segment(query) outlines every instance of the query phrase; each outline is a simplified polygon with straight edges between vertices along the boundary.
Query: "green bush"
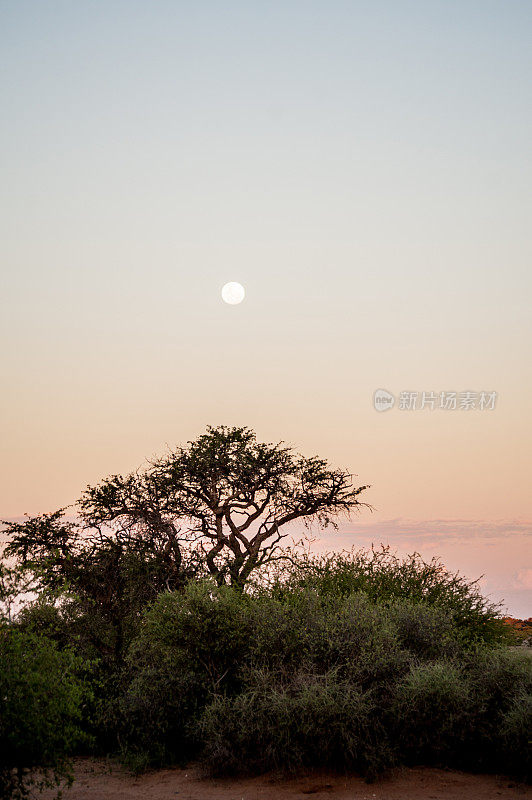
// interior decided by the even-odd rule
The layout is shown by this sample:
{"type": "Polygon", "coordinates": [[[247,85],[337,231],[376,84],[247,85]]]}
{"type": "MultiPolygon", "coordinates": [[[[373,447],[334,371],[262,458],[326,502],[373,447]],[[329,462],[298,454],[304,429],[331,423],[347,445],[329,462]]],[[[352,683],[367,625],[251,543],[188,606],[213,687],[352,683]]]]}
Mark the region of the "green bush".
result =
{"type": "Polygon", "coordinates": [[[3,625],[0,629],[0,796],[17,798],[26,796],[31,785],[59,787],[62,782],[69,784],[72,779],[69,756],[85,737],[80,726],[84,704],[90,699],[90,692],[81,676],[84,668],[81,660],[68,651],[60,651],[53,641],[3,625]]]}
{"type": "Polygon", "coordinates": [[[507,769],[517,760],[509,755],[512,746],[524,747],[515,698],[530,691],[530,661],[501,646],[494,648],[478,640],[458,622],[452,604],[431,604],[419,598],[386,595],[382,601],[360,591],[323,591],[320,583],[284,583],[246,593],[207,582],[189,585],[184,592],[162,594],[145,615],[137,638],[130,648],[120,696],[115,707],[124,759],[137,768],[179,762],[202,754],[220,772],[313,766],[360,769],[371,776],[390,763],[421,763],[507,769]],[[330,732],[330,743],[320,742],[320,730],[330,732]]]}
{"type": "Polygon", "coordinates": [[[467,763],[476,768],[489,769],[497,768],[523,777],[530,774],[532,716],[530,712],[532,693],[532,660],[528,653],[508,648],[481,651],[469,660],[467,669],[474,705],[474,714],[467,757],[467,763]]]}
{"type": "Polygon", "coordinates": [[[334,769],[358,769],[370,777],[380,772],[391,763],[391,753],[385,733],[380,723],[376,696],[338,678],[334,672],[321,676],[299,672],[285,685],[279,685],[278,678],[259,670],[247,675],[251,685],[234,698],[216,697],[204,712],[199,725],[204,742],[203,761],[214,774],[258,773],[270,770],[294,771],[304,767],[322,767],[334,769]]]}
{"type": "Polygon", "coordinates": [[[386,610],[359,594],[341,598],[319,597],[313,589],[304,588],[279,598],[258,596],[250,606],[249,661],[288,673],[306,664],[309,670],[324,673],[332,669],[337,670],[340,676],[356,683],[366,684],[391,678],[408,668],[408,654],[401,650],[396,631],[386,610]]]}
{"type": "Polygon", "coordinates": [[[527,654],[504,648],[489,649],[483,648],[462,658],[460,664],[444,661],[421,664],[413,668],[407,677],[397,685],[392,711],[393,722],[389,727],[395,731],[396,754],[399,760],[408,763],[429,763],[478,770],[498,771],[527,779],[530,775],[532,715],[532,661],[527,654]]]}
{"type": "Polygon", "coordinates": [[[399,751],[407,762],[447,765],[454,764],[462,753],[466,732],[469,726],[471,699],[469,685],[460,668],[444,660],[413,667],[407,677],[397,685],[392,710],[392,716],[399,751]]]}
{"type": "Polygon", "coordinates": [[[185,592],[161,596],[145,616],[141,634],[130,649],[123,691],[119,704],[121,742],[127,761],[138,766],[180,761],[198,751],[197,723],[205,707],[220,695],[232,699],[249,690],[249,674],[267,672],[272,689],[274,675],[279,687],[303,669],[314,675],[334,674],[340,682],[358,695],[376,685],[384,697],[389,683],[409,669],[410,653],[400,647],[394,628],[384,610],[361,595],[344,598],[339,602],[333,598],[319,598],[314,591],[305,589],[276,598],[264,593],[249,597],[236,590],[205,583],[189,586],[185,592]]]}
{"type": "Polygon", "coordinates": [[[508,632],[500,617],[500,607],[490,603],[481,595],[477,581],[468,581],[457,573],[450,573],[436,557],[427,563],[416,553],[401,559],[387,547],[376,550],[299,557],[293,559],[290,568],[279,574],[273,582],[274,591],[281,592],[289,588],[310,586],[321,595],[340,597],[356,593],[362,593],[375,602],[384,603],[400,599],[444,610],[452,617],[455,628],[461,632],[462,637],[473,642],[493,643],[506,640],[508,632]]]}
{"type": "Polygon", "coordinates": [[[495,710],[506,710],[517,696],[532,691],[532,659],[527,652],[512,648],[482,649],[468,658],[466,663],[473,689],[486,713],[490,717],[495,710]]]}
{"type": "Polygon", "coordinates": [[[118,703],[120,743],[124,760],[136,773],[147,767],[158,767],[170,763],[184,763],[195,754],[195,739],[191,724],[199,710],[206,702],[205,688],[195,673],[178,670],[170,660],[142,670],[129,684],[118,703]]]}
{"type": "Polygon", "coordinates": [[[501,715],[500,726],[497,739],[498,751],[498,762],[502,768],[528,782],[532,775],[532,693],[528,692],[516,695],[509,706],[501,715]]]}
{"type": "Polygon", "coordinates": [[[225,586],[219,587],[209,581],[190,583],[183,592],[168,593],[161,595],[145,615],[141,631],[130,650],[128,662],[133,669],[156,658],[171,656],[175,668],[184,672],[193,671],[209,690],[216,691],[222,684],[226,686],[235,681],[244,654],[247,650],[250,632],[249,613],[250,598],[239,591],[225,586]]]}
{"type": "Polygon", "coordinates": [[[196,752],[192,722],[214,693],[220,690],[235,691],[240,684],[239,673],[248,646],[249,632],[248,608],[249,598],[227,587],[217,587],[208,581],[197,584],[189,584],[184,592],[162,594],[145,616],[139,637],[133,642],[128,655],[123,680],[123,689],[117,705],[120,746],[127,763],[137,768],[182,761],[196,752]]]}
{"type": "Polygon", "coordinates": [[[386,604],[386,613],[390,625],[395,631],[400,646],[419,658],[428,659],[454,658],[462,654],[464,642],[462,635],[455,625],[453,616],[447,609],[399,598],[386,604]]]}

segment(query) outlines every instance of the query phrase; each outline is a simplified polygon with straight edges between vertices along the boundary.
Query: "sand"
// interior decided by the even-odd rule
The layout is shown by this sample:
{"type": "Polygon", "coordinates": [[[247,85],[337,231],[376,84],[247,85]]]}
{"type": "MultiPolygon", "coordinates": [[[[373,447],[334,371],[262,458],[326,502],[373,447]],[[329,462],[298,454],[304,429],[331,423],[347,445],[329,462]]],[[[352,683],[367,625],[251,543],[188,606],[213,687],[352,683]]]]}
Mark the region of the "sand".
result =
{"type": "MultiPolygon", "coordinates": [[[[72,788],[64,793],[64,800],[268,800],[302,800],[310,797],[316,800],[420,800],[495,800],[507,798],[532,798],[532,789],[508,779],[489,775],[474,775],[467,773],[429,768],[400,769],[386,779],[369,785],[356,775],[349,777],[319,773],[291,779],[282,779],[269,775],[248,779],[210,779],[205,777],[197,767],[182,769],[167,769],[148,773],[136,778],[116,764],[89,759],[78,759],[75,763],[76,780],[72,788]]],[[[42,799],[53,797],[52,793],[45,792],[42,799]]]]}

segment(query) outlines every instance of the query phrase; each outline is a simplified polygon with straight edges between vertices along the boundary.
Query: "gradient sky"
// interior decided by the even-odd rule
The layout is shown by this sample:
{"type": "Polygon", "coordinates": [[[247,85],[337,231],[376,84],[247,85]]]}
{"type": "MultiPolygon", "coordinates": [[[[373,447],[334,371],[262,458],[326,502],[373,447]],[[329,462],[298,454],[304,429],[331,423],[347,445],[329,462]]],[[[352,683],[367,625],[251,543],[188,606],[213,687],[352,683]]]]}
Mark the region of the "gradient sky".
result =
{"type": "Polygon", "coordinates": [[[532,4],[526,0],[220,2],[0,1],[1,180],[0,185],[2,376],[0,399],[0,513],[4,518],[50,510],[73,502],[85,486],[113,472],[127,472],[165,447],[197,436],[207,424],[250,425],[265,440],[285,439],[307,454],[318,453],[358,474],[376,511],[355,521],[335,542],[359,544],[383,540],[400,549],[420,549],[475,577],[485,571],[487,589],[520,616],[532,615],[532,436],[531,279],[532,4]],[[498,391],[495,411],[375,411],[371,399],[376,388],[399,391],[498,391]],[[220,300],[220,287],[230,279],[242,282],[248,294],[242,306],[228,307],[220,300]]]}

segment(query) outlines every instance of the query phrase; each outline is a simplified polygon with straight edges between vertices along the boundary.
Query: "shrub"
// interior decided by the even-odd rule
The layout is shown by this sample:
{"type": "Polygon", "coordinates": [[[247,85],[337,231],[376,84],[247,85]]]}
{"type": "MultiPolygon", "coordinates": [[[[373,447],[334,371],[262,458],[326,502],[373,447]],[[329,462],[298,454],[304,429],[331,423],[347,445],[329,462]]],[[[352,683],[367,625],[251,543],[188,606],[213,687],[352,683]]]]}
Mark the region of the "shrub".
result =
{"type": "Polygon", "coordinates": [[[249,642],[250,662],[283,671],[293,671],[305,663],[310,670],[324,673],[334,668],[343,677],[360,684],[389,679],[409,667],[406,654],[401,651],[395,629],[387,616],[386,610],[359,594],[343,598],[319,597],[313,589],[304,589],[286,594],[283,598],[260,597],[250,606],[251,628],[249,642]]]}
{"type": "Polygon", "coordinates": [[[312,590],[301,590],[277,599],[265,593],[250,597],[227,587],[215,587],[207,583],[188,587],[184,593],[163,595],[146,614],[141,634],[130,649],[123,693],[118,705],[120,737],[127,761],[136,765],[155,765],[182,760],[197,751],[196,722],[205,706],[221,693],[229,698],[249,689],[249,674],[267,674],[270,689],[275,675],[278,688],[303,670],[315,675],[335,674],[337,681],[357,694],[377,684],[383,697],[390,681],[407,670],[410,662],[409,654],[400,648],[393,628],[382,609],[361,595],[340,600],[319,598],[312,590]]]}
{"type": "Polygon", "coordinates": [[[391,752],[378,715],[378,705],[375,695],[339,679],[334,672],[321,676],[298,672],[287,685],[280,685],[276,676],[269,676],[260,670],[248,675],[251,686],[233,698],[217,697],[206,709],[199,724],[204,743],[203,761],[214,774],[257,773],[272,770],[294,771],[306,767],[322,767],[334,769],[357,769],[372,777],[391,763],[391,752]]]}
{"type": "Polygon", "coordinates": [[[212,694],[222,689],[234,691],[239,684],[238,674],[247,648],[249,629],[246,611],[249,599],[238,591],[204,582],[188,585],[185,592],[162,594],[145,615],[140,635],[130,647],[123,679],[123,689],[117,705],[120,744],[125,760],[136,768],[182,761],[195,752],[195,742],[192,727],[193,720],[212,694]]]}
{"type": "Polygon", "coordinates": [[[74,749],[84,738],[80,725],[84,703],[90,698],[90,693],[80,675],[83,663],[69,651],[60,651],[53,641],[3,625],[0,629],[0,796],[18,798],[27,796],[30,785],[59,787],[62,782],[70,784],[72,780],[69,758],[74,749]],[[35,770],[41,774],[35,778],[35,770]]]}
{"type": "Polygon", "coordinates": [[[484,648],[468,658],[466,663],[471,682],[479,703],[489,716],[496,710],[506,710],[511,704],[516,696],[532,691],[532,659],[526,651],[500,647],[489,649],[484,648]]]}
{"type": "Polygon", "coordinates": [[[171,656],[175,668],[184,672],[193,671],[209,690],[215,691],[234,682],[244,654],[247,650],[250,630],[248,608],[250,599],[240,591],[223,586],[219,587],[209,581],[190,583],[183,592],[166,593],[161,595],[145,615],[141,633],[133,644],[128,659],[129,666],[140,665],[151,659],[171,656]]]}
{"type": "Polygon", "coordinates": [[[527,653],[506,648],[479,651],[466,665],[474,704],[474,716],[471,723],[470,740],[467,755],[467,763],[475,768],[490,769],[496,768],[522,776],[530,773],[530,731],[532,727],[532,716],[530,712],[532,693],[532,659],[527,653]],[[528,737],[524,729],[528,727],[528,737]]]}
{"type": "Polygon", "coordinates": [[[110,705],[125,759],[137,768],[185,761],[202,753],[221,772],[275,768],[292,769],[307,765],[336,768],[357,768],[372,776],[395,758],[401,763],[437,763],[448,766],[512,769],[517,757],[509,755],[512,747],[524,747],[523,722],[516,699],[530,692],[532,662],[525,656],[477,641],[469,630],[458,624],[452,604],[431,604],[420,598],[385,596],[384,601],[362,592],[334,592],[297,582],[257,589],[251,594],[207,582],[189,585],[184,591],[161,595],[140,621],[140,633],[130,647],[118,699],[110,705]],[[331,743],[320,741],[320,730],[330,733],[331,743]]]}
{"type": "Polygon", "coordinates": [[[498,743],[499,757],[498,761],[505,770],[526,781],[530,780],[532,772],[532,692],[516,695],[507,709],[501,715],[501,722],[499,730],[498,743]]]}
{"type": "Polygon", "coordinates": [[[130,683],[118,702],[119,724],[119,738],[123,759],[136,773],[148,767],[159,767],[166,764],[184,763],[195,754],[195,739],[191,723],[198,711],[206,702],[205,688],[194,672],[184,672],[177,670],[172,662],[168,660],[140,672],[130,683]]]}
{"type": "Polygon", "coordinates": [[[451,663],[440,661],[414,667],[403,681],[398,684],[392,709],[398,747],[408,762],[448,765],[455,763],[463,746],[465,730],[469,722],[471,700],[469,686],[460,669],[451,663]]]}
{"type": "Polygon", "coordinates": [[[426,563],[417,552],[402,559],[385,546],[378,550],[297,557],[287,571],[280,573],[274,581],[274,591],[281,592],[287,588],[311,586],[321,595],[340,597],[355,593],[362,593],[375,602],[384,603],[400,598],[445,610],[451,616],[456,627],[465,639],[492,643],[507,640],[506,627],[500,617],[500,608],[488,602],[481,594],[476,581],[469,581],[458,574],[449,572],[436,557],[426,563]]]}
{"type": "Polygon", "coordinates": [[[444,657],[452,658],[458,656],[462,651],[462,637],[456,629],[452,615],[447,609],[399,598],[387,604],[386,613],[395,632],[399,643],[402,647],[419,658],[426,659],[440,659],[444,657]]]}
{"type": "Polygon", "coordinates": [[[391,729],[395,731],[396,750],[399,760],[409,763],[433,763],[470,769],[495,770],[527,779],[530,775],[530,733],[532,722],[532,660],[526,654],[503,648],[487,648],[483,647],[462,658],[459,664],[447,660],[421,664],[413,668],[405,680],[397,685],[393,704],[391,729]]]}

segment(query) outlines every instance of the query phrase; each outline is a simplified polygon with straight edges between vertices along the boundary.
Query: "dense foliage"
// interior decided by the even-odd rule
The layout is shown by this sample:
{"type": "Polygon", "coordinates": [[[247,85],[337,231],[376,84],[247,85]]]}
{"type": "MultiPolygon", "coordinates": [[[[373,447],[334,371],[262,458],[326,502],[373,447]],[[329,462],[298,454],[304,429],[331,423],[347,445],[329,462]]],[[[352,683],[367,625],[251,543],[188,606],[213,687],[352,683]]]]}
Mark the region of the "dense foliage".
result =
{"type": "Polygon", "coordinates": [[[465,623],[463,592],[459,615],[443,603],[388,596],[380,600],[361,592],[322,592],[319,586],[276,586],[247,595],[205,583],[191,585],[182,593],[166,593],[151,607],[129,652],[120,702],[124,753],[136,767],[182,761],[197,755],[216,773],[253,772],[275,769],[291,770],[307,766],[358,770],[371,777],[396,764],[427,763],[473,769],[497,769],[525,776],[531,764],[527,760],[532,663],[527,653],[513,650],[503,644],[504,628],[499,626],[501,642],[494,646],[496,620],[486,611],[486,630],[490,645],[482,641],[473,593],[470,625],[465,623]]]}
{"type": "Polygon", "coordinates": [[[0,580],[4,619],[0,626],[0,796],[22,797],[33,781],[57,785],[70,779],[69,758],[80,751],[119,756],[135,770],[198,759],[216,774],[302,769],[310,766],[361,772],[370,779],[399,764],[430,764],[529,777],[532,698],[532,660],[494,606],[484,599],[476,584],[446,570],[437,559],[427,563],[416,554],[400,560],[388,548],[315,557],[277,548],[286,518],[334,523],[334,517],[361,504],[346,472],[329,469],[321,459],[303,459],[280,445],[259,445],[247,429],[217,428],[139,474],[109,479],[83,495],[81,518],[70,520],[61,512],[9,523],[0,580]],[[175,518],[181,512],[188,519],[187,536],[182,537],[175,518]]]}
{"type": "MultiPolygon", "coordinates": [[[[499,771],[526,778],[530,770],[529,734],[532,691],[532,660],[525,648],[508,647],[508,630],[493,607],[483,602],[475,586],[416,556],[401,561],[383,551],[315,559],[291,557],[289,568],[245,592],[204,578],[191,580],[178,590],[163,592],[132,621],[123,656],[112,662],[88,648],[69,595],[62,602],[45,593],[21,612],[16,622],[2,628],[2,694],[12,702],[1,736],[9,736],[9,768],[53,765],[65,777],[66,756],[76,750],[81,733],[92,736],[94,752],[115,752],[136,770],[200,758],[216,774],[300,769],[307,766],[358,770],[371,779],[394,765],[420,763],[499,771]],[[83,705],[80,678],[89,656],[93,659],[82,680],[91,676],[93,697],[83,705]],[[73,645],[84,655],[74,658],[70,649],[73,645]],[[31,722],[38,713],[41,725],[31,722]],[[36,738],[29,745],[29,730],[36,738]]],[[[102,624],[96,608],[92,624],[98,629],[102,624]]],[[[90,610],[84,609],[84,626],[90,618],[90,610]]]]}
{"type": "Polygon", "coordinates": [[[52,640],[22,631],[16,627],[0,625],[0,797],[24,798],[33,785],[41,788],[71,783],[72,777],[69,757],[81,743],[88,743],[88,738],[82,727],[83,710],[90,701],[92,695],[85,678],[87,666],[68,649],[60,650],[52,640]]]}

